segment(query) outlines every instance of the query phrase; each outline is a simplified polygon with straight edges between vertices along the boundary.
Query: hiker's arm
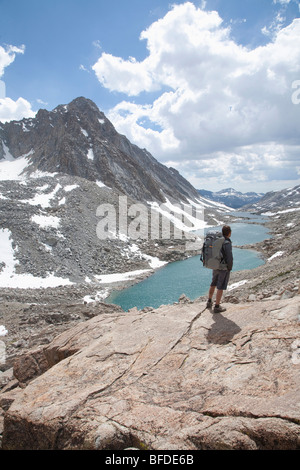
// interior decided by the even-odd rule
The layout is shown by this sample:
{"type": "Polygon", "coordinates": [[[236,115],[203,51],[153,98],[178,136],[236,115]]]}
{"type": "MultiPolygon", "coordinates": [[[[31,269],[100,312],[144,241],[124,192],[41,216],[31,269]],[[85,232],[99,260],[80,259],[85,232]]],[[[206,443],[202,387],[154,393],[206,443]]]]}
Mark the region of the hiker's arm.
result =
{"type": "Polygon", "coordinates": [[[230,271],[232,270],[233,264],[233,260],[232,247],[231,243],[226,243],[224,244],[225,260],[227,265],[227,269],[230,271]]]}

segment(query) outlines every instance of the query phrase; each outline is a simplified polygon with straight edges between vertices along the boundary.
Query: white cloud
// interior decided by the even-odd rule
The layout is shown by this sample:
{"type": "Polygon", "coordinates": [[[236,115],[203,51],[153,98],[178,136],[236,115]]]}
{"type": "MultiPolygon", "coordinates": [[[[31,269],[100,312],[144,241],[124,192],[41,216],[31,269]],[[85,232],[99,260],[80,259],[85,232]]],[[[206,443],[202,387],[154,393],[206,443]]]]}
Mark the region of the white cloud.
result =
{"type": "Polygon", "coordinates": [[[261,31],[266,36],[272,37],[278,33],[282,27],[286,19],[283,15],[282,17],[282,13],[279,12],[269,26],[264,26],[261,31]]]}
{"type": "Polygon", "coordinates": [[[275,4],[287,5],[292,1],[290,0],[273,0],[274,5],[275,4]]]}
{"type": "Polygon", "coordinates": [[[5,48],[4,49],[1,45],[0,48],[0,76],[1,78],[4,73],[4,69],[13,62],[17,53],[19,53],[23,54],[25,50],[25,46],[23,44],[21,47],[17,47],[10,45],[9,45],[5,48]]]}
{"type": "MultiPolygon", "coordinates": [[[[1,79],[0,84],[0,122],[5,122],[13,120],[19,120],[25,117],[34,117],[35,113],[31,108],[31,104],[25,99],[21,97],[15,101],[10,98],[5,96],[5,83],[1,79]]],[[[0,77],[2,77],[4,73],[6,67],[10,65],[15,59],[16,55],[20,53],[23,54],[25,50],[25,46],[17,47],[9,45],[4,48],[0,45],[0,77]]]]}
{"type": "Polygon", "coordinates": [[[216,11],[204,11],[189,2],[173,7],[164,17],[155,22],[146,30],[142,32],[140,38],[146,41],[148,56],[140,62],[132,58],[126,60],[103,53],[93,68],[101,84],[110,90],[126,93],[133,97],[143,92],[160,91],[160,96],[144,105],[123,101],[110,111],[109,116],[118,130],[126,135],[139,146],[147,148],[155,157],[164,162],[173,161],[184,175],[188,175],[186,162],[200,162],[198,168],[198,179],[203,175],[203,169],[212,177],[213,172],[233,178],[248,178],[250,172],[255,172],[261,181],[277,178],[280,171],[293,175],[285,163],[294,160],[291,156],[295,149],[299,150],[300,142],[298,125],[300,108],[291,102],[293,80],[300,79],[300,19],[295,19],[288,27],[279,29],[267,45],[250,50],[236,43],[230,36],[230,29],[223,25],[222,19],[216,11]],[[224,163],[224,159],[230,162],[228,173],[224,163]],[[143,118],[149,125],[142,124],[143,118]]]}
{"type": "Polygon", "coordinates": [[[93,67],[98,79],[103,86],[111,91],[116,90],[120,92],[123,92],[131,96],[137,95],[143,91],[153,91],[159,88],[153,79],[151,72],[152,66],[147,65],[147,58],[145,61],[146,63],[141,63],[137,62],[132,58],[126,61],[119,57],[115,57],[110,54],[103,53],[101,57],[93,67]]]}
{"type": "Polygon", "coordinates": [[[20,120],[24,118],[34,117],[36,113],[31,109],[31,104],[25,99],[20,97],[15,101],[9,98],[0,99],[0,122],[5,122],[13,120],[20,120]]]}
{"type": "Polygon", "coordinates": [[[100,49],[101,50],[102,48],[100,40],[97,40],[93,41],[92,45],[96,48],[100,49]]]}
{"type": "Polygon", "coordinates": [[[300,145],[296,146],[287,146],[276,143],[267,143],[240,147],[230,152],[215,152],[202,156],[202,160],[190,160],[183,162],[173,161],[169,161],[168,165],[176,168],[185,174],[185,175],[194,186],[200,188],[210,180],[219,190],[229,185],[237,189],[245,192],[247,188],[251,189],[255,185],[258,191],[263,192],[284,187],[290,186],[290,181],[300,176],[300,173],[297,174],[297,162],[299,166],[300,145]]]}
{"type": "Polygon", "coordinates": [[[37,103],[45,106],[49,104],[41,99],[37,99],[37,101],[36,99],[37,103]]]}

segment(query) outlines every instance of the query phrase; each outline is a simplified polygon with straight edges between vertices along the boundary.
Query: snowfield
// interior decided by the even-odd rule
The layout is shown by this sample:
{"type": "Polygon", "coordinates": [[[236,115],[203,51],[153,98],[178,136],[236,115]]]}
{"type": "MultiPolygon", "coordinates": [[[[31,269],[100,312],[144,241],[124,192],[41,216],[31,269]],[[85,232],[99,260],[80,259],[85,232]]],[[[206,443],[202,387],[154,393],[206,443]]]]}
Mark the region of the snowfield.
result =
{"type": "Polygon", "coordinates": [[[53,273],[49,273],[47,277],[45,278],[36,277],[31,274],[20,274],[16,273],[16,267],[19,263],[15,256],[16,254],[17,248],[13,249],[12,243],[11,232],[7,229],[0,229],[0,244],[1,248],[0,257],[0,287],[20,288],[24,289],[31,288],[41,288],[54,287],[74,284],[67,279],[56,277],[53,273]]]}

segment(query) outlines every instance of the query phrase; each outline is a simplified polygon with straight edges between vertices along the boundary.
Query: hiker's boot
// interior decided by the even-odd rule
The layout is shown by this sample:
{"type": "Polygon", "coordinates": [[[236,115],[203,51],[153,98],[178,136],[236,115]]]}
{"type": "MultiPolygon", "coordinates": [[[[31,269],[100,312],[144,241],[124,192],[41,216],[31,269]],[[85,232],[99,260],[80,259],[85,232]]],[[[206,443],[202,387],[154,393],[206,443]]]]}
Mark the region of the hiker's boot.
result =
{"type": "Polygon", "coordinates": [[[212,307],[212,300],[210,299],[208,299],[206,306],[206,308],[211,309],[212,307]]]}
{"type": "Polygon", "coordinates": [[[217,304],[214,308],[213,313],[220,313],[226,311],[226,308],[219,306],[221,305],[217,306],[217,304]]]}

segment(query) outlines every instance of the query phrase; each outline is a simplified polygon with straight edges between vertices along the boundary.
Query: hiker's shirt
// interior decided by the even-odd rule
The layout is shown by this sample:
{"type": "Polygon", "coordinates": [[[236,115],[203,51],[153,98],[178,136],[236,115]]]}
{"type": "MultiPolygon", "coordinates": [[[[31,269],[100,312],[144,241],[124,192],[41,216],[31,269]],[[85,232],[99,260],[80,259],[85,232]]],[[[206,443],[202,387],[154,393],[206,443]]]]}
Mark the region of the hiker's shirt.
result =
{"type": "Polygon", "coordinates": [[[223,244],[222,249],[223,259],[227,266],[228,271],[231,271],[233,266],[233,262],[232,245],[230,238],[225,237],[225,240],[223,244]]]}

